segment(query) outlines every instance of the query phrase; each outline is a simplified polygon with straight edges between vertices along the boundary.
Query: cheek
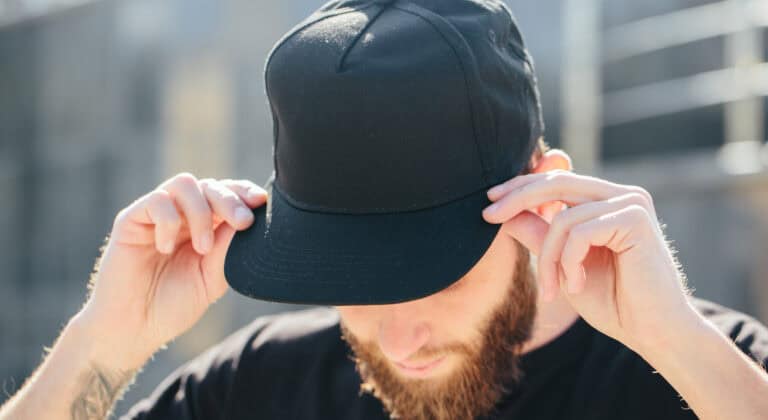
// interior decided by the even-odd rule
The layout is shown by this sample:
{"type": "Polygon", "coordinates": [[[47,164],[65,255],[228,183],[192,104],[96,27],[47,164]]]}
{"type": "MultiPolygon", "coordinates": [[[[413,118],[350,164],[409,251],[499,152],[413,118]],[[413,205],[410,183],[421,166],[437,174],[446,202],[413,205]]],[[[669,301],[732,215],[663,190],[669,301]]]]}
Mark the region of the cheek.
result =
{"type": "Polygon", "coordinates": [[[439,302],[436,302],[435,307],[440,309],[440,314],[435,316],[436,327],[447,336],[464,341],[478,337],[486,321],[498,305],[506,299],[507,292],[510,285],[505,276],[488,276],[484,278],[466,279],[470,280],[458,290],[442,293],[439,297],[439,302]]]}
{"type": "Polygon", "coordinates": [[[341,306],[336,308],[340,316],[342,322],[351,333],[359,340],[368,342],[373,341],[378,319],[376,312],[369,307],[363,306],[341,306]]]}

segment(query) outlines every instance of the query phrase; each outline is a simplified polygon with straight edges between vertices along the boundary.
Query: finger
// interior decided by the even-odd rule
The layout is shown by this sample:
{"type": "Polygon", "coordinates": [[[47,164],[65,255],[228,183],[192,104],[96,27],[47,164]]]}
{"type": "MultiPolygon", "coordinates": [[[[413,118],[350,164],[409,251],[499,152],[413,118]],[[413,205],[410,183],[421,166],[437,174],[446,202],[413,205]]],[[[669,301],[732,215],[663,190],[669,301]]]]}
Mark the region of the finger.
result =
{"type": "Polygon", "coordinates": [[[236,180],[227,179],[219,181],[221,184],[235,192],[250,208],[258,207],[266,203],[267,197],[267,193],[263,188],[252,182],[247,180],[236,180]]]}
{"type": "Polygon", "coordinates": [[[148,194],[145,208],[146,218],[154,224],[155,240],[155,246],[159,252],[166,254],[171,254],[174,249],[179,231],[182,225],[182,219],[175,206],[172,198],[168,192],[163,190],[156,190],[148,194]]]}
{"type": "Polygon", "coordinates": [[[156,244],[155,222],[152,218],[151,214],[146,210],[149,202],[158,199],[157,194],[162,194],[162,192],[152,191],[134,201],[119,212],[114,219],[112,229],[110,236],[110,240],[131,245],[147,245],[156,244]]]}
{"type": "Polygon", "coordinates": [[[533,173],[516,176],[505,182],[497,185],[487,191],[487,195],[490,200],[495,201],[504,196],[508,193],[526,186],[532,183],[544,181],[549,182],[555,180],[570,183],[581,180],[584,181],[598,181],[613,186],[634,188],[631,186],[618,184],[599,178],[591,176],[578,174],[568,170],[557,169],[539,173],[533,173]]]}
{"type": "Polygon", "coordinates": [[[636,205],[630,205],[617,211],[599,216],[595,218],[577,225],[572,228],[564,246],[561,258],[561,264],[569,283],[568,287],[569,293],[579,293],[584,287],[586,283],[582,263],[587,257],[592,246],[605,247],[617,254],[625,252],[639,243],[637,233],[642,229],[650,227],[650,216],[643,207],[636,205]]]}
{"type": "Polygon", "coordinates": [[[489,223],[499,223],[512,217],[523,210],[534,208],[553,201],[562,201],[572,207],[588,202],[602,200],[634,191],[638,187],[632,187],[616,184],[597,178],[578,175],[567,172],[559,172],[545,177],[539,177],[537,181],[531,182],[509,192],[493,204],[484,209],[483,216],[489,223]]]}
{"type": "Polygon", "coordinates": [[[246,229],[253,221],[253,215],[252,211],[242,200],[239,195],[219,182],[213,179],[205,179],[200,181],[201,188],[208,202],[214,213],[230,225],[236,229],[246,229]]]}
{"type": "MultiPolygon", "coordinates": [[[[503,233],[515,239],[519,242],[535,255],[540,255],[542,244],[549,228],[549,223],[537,214],[529,211],[524,211],[515,217],[509,220],[502,225],[501,230],[503,233]]],[[[541,281],[541,277],[537,275],[538,288],[543,298],[550,295],[552,293],[551,289],[557,290],[557,285],[546,284],[541,281]]]]}
{"type": "Polygon", "coordinates": [[[192,174],[183,173],[172,178],[161,185],[161,188],[169,192],[181,209],[188,223],[193,245],[196,251],[201,254],[209,252],[213,244],[213,227],[212,212],[196,178],[192,174]]]}
{"type": "Polygon", "coordinates": [[[517,240],[535,255],[540,255],[541,247],[550,225],[536,213],[525,211],[504,223],[501,228],[502,232],[517,240]]]}
{"type": "Polygon", "coordinates": [[[203,272],[203,277],[205,280],[206,294],[210,304],[219,299],[226,291],[229,288],[224,275],[224,262],[228,248],[234,235],[236,230],[228,224],[224,223],[219,226],[216,230],[214,244],[211,250],[203,259],[201,265],[203,272]]]}
{"type": "Polygon", "coordinates": [[[490,200],[495,201],[507,193],[511,191],[533,182],[559,175],[563,173],[572,173],[572,172],[560,169],[556,169],[544,172],[526,174],[516,176],[506,181],[491,188],[487,191],[487,195],[490,200]]]}
{"type": "MultiPolygon", "coordinates": [[[[542,283],[553,285],[557,283],[558,269],[562,255],[563,249],[571,229],[575,226],[604,214],[612,213],[633,204],[644,205],[643,197],[635,193],[631,193],[601,201],[591,202],[559,212],[553,219],[548,232],[542,244],[540,257],[538,259],[538,274],[541,278],[542,283]]],[[[544,295],[545,301],[554,295],[544,295]]],[[[555,291],[549,288],[548,291],[555,291]]]]}

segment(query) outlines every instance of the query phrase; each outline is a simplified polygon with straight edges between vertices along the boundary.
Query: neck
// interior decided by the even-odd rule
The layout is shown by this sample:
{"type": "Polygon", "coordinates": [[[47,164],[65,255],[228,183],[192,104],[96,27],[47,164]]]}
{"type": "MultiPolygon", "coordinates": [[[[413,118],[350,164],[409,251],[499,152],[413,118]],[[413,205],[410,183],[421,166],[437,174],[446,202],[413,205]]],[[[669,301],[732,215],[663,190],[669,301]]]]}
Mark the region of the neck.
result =
{"type": "Polygon", "coordinates": [[[522,352],[526,353],[536,349],[550,342],[563,333],[566,329],[572,325],[579,315],[572,307],[563,294],[559,293],[557,297],[551,302],[543,302],[540,297],[537,306],[537,311],[531,338],[523,345],[522,352]]]}

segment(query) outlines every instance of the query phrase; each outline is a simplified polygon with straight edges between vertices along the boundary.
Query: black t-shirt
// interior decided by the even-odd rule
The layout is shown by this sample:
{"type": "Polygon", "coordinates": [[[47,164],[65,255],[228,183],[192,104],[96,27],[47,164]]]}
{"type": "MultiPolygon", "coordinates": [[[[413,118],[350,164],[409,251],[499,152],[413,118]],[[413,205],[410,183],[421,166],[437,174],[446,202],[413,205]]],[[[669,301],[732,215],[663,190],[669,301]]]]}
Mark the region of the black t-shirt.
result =
{"type": "MultiPolygon", "coordinates": [[[[172,373],[149,397],[134,405],[121,419],[360,419],[371,420],[388,418],[378,400],[370,394],[360,394],[360,380],[350,356],[350,350],[341,338],[337,311],[329,308],[318,308],[287,314],[259,318],[172,373]]],[[[696,417],[674,389],[639,356],[618,342],[598,332],[581,318],[563,333],[545,345],[524,355],[521,360],[524,378],[520,386],[498,403],[498,419],[692,419],[696,417]]],[[[768,329],[749,316],[697,298],[694,303],[698,310],[734,341],[741,350],[764,366],[768,364],[768,329]]]]}

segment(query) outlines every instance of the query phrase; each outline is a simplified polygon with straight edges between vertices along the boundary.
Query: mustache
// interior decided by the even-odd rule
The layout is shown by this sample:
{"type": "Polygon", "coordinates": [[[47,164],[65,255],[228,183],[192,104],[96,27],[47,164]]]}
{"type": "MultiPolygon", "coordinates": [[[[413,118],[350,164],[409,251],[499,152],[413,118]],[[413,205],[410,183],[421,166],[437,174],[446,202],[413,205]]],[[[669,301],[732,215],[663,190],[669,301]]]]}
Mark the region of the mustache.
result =
{"type": "Polygon", "coordinates": [[[408,358],[411,359],[430,359],[447,355],[457,355],[470,356],[474,354],[474,350],[465,344],[459,343],[455,343],[446,345],[438,347],[423,347],[408,358]]]}
{"type": "MultiPolygon", "coordinates": [[[[408,357],[406,360],[434,359],[440,357],[448,355],[456,355],[469,357],[476,353],[477,350],[466,344],[462,343],[450,343],[445,345],[435,346],[426,346],[422,347],[408,357]]],[[[375,353],[377,358],[384,360],[389,360],[375,343],[369,342],[362,342],[357,346],[364,348],[367,354],[375,353]]],[[[346,340],[349,333],[342,336],[346,340]]]]}

